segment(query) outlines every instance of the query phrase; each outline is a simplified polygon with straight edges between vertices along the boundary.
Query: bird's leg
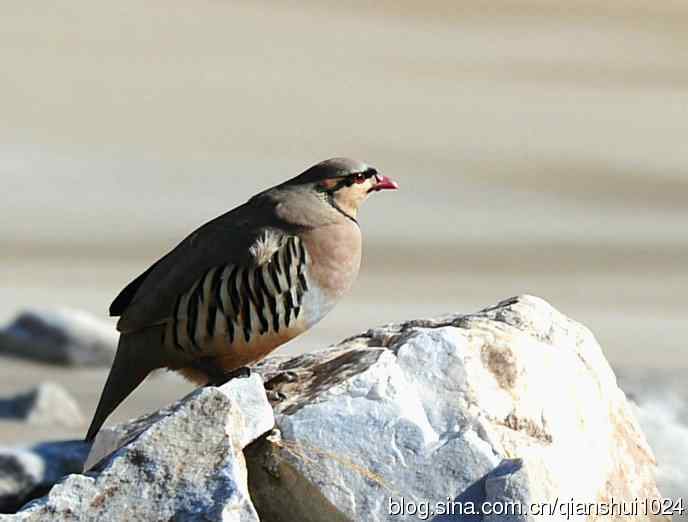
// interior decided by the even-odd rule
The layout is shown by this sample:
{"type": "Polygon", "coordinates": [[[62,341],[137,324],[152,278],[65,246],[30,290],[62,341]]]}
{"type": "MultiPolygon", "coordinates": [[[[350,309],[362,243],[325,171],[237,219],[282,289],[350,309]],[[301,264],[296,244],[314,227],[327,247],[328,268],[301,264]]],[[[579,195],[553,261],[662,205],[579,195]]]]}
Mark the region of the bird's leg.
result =
{"type": "Polygon", "coordinates": [[[208,382],[206,386],[218,387],[236,378],[247,378],[251,376],[251,369],[248,367],[241,367],[228,372],[216,364],[213,358],[202,358],[195,361],[194,362],[193,366],[208,376],[208,382]]]}
{"type": "Polygon", "coordinates": [[[224,382],[237,378],[249,378],[252,373],[249,367],[244,366],[224,374],[226,381],[224,382]]]}
{"type": "Polygon", "coordinates": [[[240,368],[227,372],[219,370],[210,374],[209,372],[209,380],[207,386],[219,387],[234,379],[241,378],[249,378],[251,375],[251,369],[248,367],[240,367],[240,368]]]}

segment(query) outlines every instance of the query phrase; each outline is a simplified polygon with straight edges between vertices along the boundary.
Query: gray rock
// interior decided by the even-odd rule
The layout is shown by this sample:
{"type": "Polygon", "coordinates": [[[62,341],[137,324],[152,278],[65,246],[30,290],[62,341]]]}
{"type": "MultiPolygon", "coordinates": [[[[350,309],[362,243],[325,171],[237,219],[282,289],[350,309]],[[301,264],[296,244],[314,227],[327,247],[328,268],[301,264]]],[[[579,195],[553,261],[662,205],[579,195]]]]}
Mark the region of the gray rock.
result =
{"type": "Polygon", "coordinates": [[[14,512],[29,500],[45,493],[50,487],[67,474],[79,472],[88,453],[90,446],[82,441],[66,441],[45,443],[26,449],[0,448],[0,512],[14,512]]]}
{"type": "MultiPolygon", "coordinates": [[[[553,503],[556,498],[591,503],[606,499],[659,498],[655,482],[655,461],[630,407],[593,335],[586,328],[562,315],[541,299],[527,296],[508,300],[478,313],[415,321],[374,329],[325,351],[288,358],[275,358],[260,365],[275,411],[278,430],[250,447],[247,453],[251,493],[263,521],[417,520],[421,508],[437,520],[482,520],[480,515],[443,515],[450,500],[459,503],[494,501],[553,503]],[[404,513],[398,507],[409,505],[404,513]]],[[[537,516],[516,517],[511,520],[539,520],[537,516]]],[[[669,520],[665,518],[639,517],[634,520],[669,520]]]]}
{"type": "Polygon", "coordinates": [[[255,375],[249,379],[236,379],[219,388],[204,388],[194,392],[170,408],[115,429],[122,437],[103,437],[110,441],[109,446],[96,439],[90,460],[97,463],[87,475],[72,475],[52,488],[48,496],[32,502],[16,515],[3,519],[9,521],[61,521],[72,520],[105,522],[126,520],[137,521],[258,521],[257,516],[247,490],[246,466],[242,450],[244,446],[274,426],[272,411],[265,396],[260,376],[255,375]],[[117,449],[108,457],[110,449],[117,449]]]}
{"type": "Polygon", "coordinates": [[[59,385],[51,382],[45,382],[31,390],[8,399],[0,399],[0,418],[23,420],[31,424],[40,425],[59,425],[69,427],[81,427],[84,423],[84,418],[76,401],[66,390],[59,385]]]}
{"type": "Polygon", "coordinates": [[[118,339],[117,332],[112,324],[101,320],[83,311],[62,309],[53,311],[28,310],[22,313],[0,333],[0,354],[7,354],[44,362],[73,366],[110,366],[114,358],[118,339]]]}

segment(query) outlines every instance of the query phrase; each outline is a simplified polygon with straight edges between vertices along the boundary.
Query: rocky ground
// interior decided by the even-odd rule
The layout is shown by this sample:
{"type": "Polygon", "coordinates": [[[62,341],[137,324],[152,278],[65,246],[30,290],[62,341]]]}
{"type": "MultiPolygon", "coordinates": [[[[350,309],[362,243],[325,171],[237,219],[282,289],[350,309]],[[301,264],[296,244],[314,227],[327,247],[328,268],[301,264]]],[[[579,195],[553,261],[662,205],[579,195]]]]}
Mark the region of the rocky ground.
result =
{"type": "MultiPolygon", "coordinates": [[[[536,297],[513,298],[477,313],[411,321],[370,330],[330,349],[297,356],[271,357],[256,367],[252,378],[235,380],[221,387],[197,390],[174,405],[138,419],[103,430],[91,448],[80,442],[61,442],[1,452],[0,502],[5,512],[12,513],[33,497],[37,499],[1,520],[261,520],[265,521],[398,520],[534,520],[538,517],[457,514],[458,507],[479,506],[482,502],[553,503],[558,498],[587,504],[667,496],[673,474],[660,467],[658,490],[656,457],[637,420],[652,437],[680,435],[663,424],[667,419],[648,404],[637,406],[617,387],[617,380],[591,332],[536,297]],[[454,516],[445,514],[450,498],[454,516]]],[[[5,408],[31,422],[70,422],[67,418],[45,415],[46,398],[57,394],[44,386],[16,400],[23,407],[5,408]]],[[[633,520],[670,520],[666,517],[638,517],[633,520]]],[[[571,517],[575,520],[600,520],[605,517],[571,517]]]]}

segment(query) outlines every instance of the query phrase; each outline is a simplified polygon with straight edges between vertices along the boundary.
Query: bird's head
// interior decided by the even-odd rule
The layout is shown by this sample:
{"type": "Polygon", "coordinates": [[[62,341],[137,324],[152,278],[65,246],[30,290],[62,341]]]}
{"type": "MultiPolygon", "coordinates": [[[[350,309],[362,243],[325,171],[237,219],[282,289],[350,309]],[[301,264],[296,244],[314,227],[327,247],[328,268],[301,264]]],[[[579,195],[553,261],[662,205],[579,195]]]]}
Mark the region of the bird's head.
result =
{"type": "Polygon", "coordinates": [[[398,184],[363,162],[347,158],[331,158],[313,166],[298,176],[287,182],[287,185],[294,187],[301,187],[315,192],[337,211],[354,220],[356,219],[358,209],[371,193],[386,190],[393,190],[398,189],[398,184]]]}

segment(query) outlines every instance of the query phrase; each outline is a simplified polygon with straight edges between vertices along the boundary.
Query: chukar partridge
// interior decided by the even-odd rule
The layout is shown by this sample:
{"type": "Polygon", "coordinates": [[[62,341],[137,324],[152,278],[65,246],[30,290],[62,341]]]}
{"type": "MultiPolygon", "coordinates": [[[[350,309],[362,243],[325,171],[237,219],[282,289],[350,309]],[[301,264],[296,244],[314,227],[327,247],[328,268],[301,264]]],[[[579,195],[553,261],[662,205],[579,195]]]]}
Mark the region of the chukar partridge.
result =
{"type": "Polygon", "coordinates": [[[110,307],[110,315],[120,317],[116,327],[121,332],[117,352],[86,439],[92,440],[113,410],[155,369],[168,368],[201,385],[223,382],[314,325],[328,313],[356,279],[361,261],[361,234],[357,220],[357,210],[372,192],[398,188],[397,184],[362,162],[335,157],[315,165],[296,177],[258,194],[242,205],[200,227],[121,291],[110,307]]]}

